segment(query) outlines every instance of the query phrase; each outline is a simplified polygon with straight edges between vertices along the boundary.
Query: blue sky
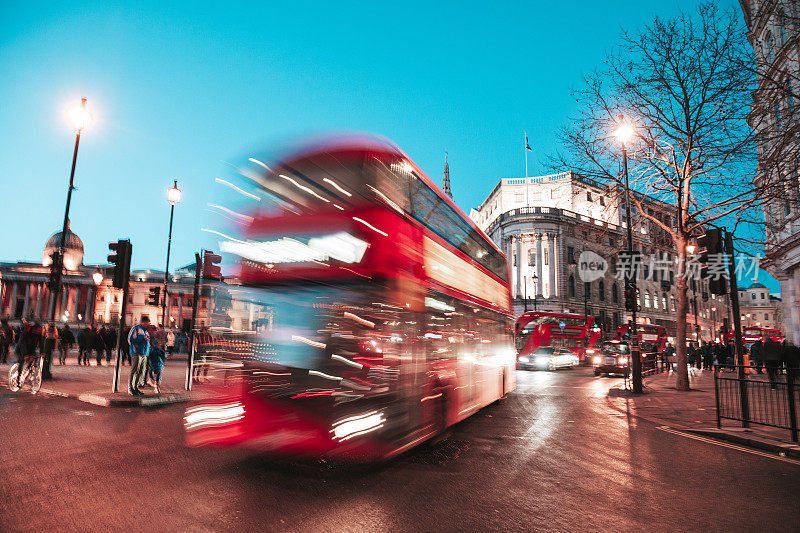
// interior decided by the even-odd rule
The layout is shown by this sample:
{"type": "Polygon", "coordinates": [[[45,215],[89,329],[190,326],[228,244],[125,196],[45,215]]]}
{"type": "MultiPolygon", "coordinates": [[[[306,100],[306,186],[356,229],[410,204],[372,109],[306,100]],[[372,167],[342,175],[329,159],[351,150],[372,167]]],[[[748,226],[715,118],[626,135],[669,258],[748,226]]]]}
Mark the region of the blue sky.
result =
{"type": "Polygon", "coordinates": [[[449,152],[454,198],[465,211],[481,202],[500,178],[524,174],[522,132],[527,129],[534,152],[529,161],[531,175],[544,171],[538,161],[555,149],[555,132],[573,114],[575,102],[568,93],[615,42],[621,27],[636,28],[658,13],[667,16],[696,5],[694,1],[666,0],[658,2],[507,2],[492,6],[484,2],[329,3],[75,2],[4,2],[0,8],[0,118],[0,177],[4,199],[0,211],[0,260],[39,259],[45,239],[61,226],[74,137],[63,112],[69,104],[86,95],[97,120],[82,138],[71,212],[72,228],[85,241],[86,263],[105,262],[107,242],[128,236],[134,244],[134,267],[163,269],[169,212],[165,192],[177,178],[185,199],[176,209],[171,264],[186,264],[200,247],[214,245],[200,229],[211,214],[206,206],[214,197],[213,179],[231,174],[226,163],[294,136],[327,131],[358,130],[383,134],[394,141],[436,180],[440,182],[445,147],[449,152]]]}

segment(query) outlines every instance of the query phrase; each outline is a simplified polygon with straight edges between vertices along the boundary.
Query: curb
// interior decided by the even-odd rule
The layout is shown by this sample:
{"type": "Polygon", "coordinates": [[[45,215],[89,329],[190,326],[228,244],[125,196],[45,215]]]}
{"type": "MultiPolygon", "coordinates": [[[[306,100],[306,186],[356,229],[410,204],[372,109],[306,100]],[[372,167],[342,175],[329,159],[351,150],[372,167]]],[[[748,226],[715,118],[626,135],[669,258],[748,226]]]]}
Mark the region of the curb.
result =
{"type": "Polygon", "coordinates": [[[796,458],[800,458],[800,446],[792,444],[771,441],[767,439],[754,435],[747,435],[743,434],[746,430],[725,430],[714,428],[708,428],[694,429],[684,428],[683,431],[690,433],[712,438],[746,446],[774,453],[780,455],[796,458]]]}
{"type": "Polygon", "coordinates": [[[112,393],[91,393],[71,394],[41,387],[40,392],[52,395],[69,398],[103,407],[153,407],[178,403],[184,403],[190,401],[191,395],[187,393],[168,393],[156,395],[148,395],[137,397],[111,397],[112,393]]]}

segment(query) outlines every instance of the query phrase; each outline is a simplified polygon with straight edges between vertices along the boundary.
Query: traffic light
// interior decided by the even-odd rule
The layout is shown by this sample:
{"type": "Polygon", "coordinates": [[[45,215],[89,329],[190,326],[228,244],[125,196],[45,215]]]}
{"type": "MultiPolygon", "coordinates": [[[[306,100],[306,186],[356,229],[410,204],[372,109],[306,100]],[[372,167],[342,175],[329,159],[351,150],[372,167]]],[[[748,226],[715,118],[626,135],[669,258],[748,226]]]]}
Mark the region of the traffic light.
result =
{"type": "Polygon", "coordinates": [[[49,277],[47,285],[51,292],[56,292],[60,284],[61,280],[62,265],[61,264],[61,255],[59,251],[53,251],[50,256],[52,260],[49,277]]]}
{"type": "Polygon", "coordinates": [[[625,287],[624,292],[625,309],[628,311],[638,310],[638,289],[634,286],[628,286],[630,287],[625,287]]]}
{"type": "Polygon", "coordinates": [[[127,284],[129,276],[132,248],[129,240],[120,240],[116,242],[109,243],[108,247],[113,253],[108,256],[108,262],[112,265],[111,269],[112,285],[116,288],[124,288],[127,284]]]}
{"type": "Polygon", "coordinates": [[[731,256],[726,258],[724,251],[722,230],[718,228],[709,228],[704,235],[698,237],[699,257],[699,261],[701,265],[700,272],[701,277],[705,278],[709,278],[709,292],[718,295],[723,295],[727,294],[727,268],[728,262],[724,259],[732,260],[731,256]]]}
{"type": "Polygon", "coordinates": [[[149,289],[149,295],[146,302],[147,305],[156,306],[160,306],[160,287],[153,287],[149,289]]]}
{"type": "Polygon", "coordinates": [[[221,268],[219,264],[221,261],[221,256],[209,251],[205,251],[203,261],[203,278],[213,280],[222,281],[221,268]]]}

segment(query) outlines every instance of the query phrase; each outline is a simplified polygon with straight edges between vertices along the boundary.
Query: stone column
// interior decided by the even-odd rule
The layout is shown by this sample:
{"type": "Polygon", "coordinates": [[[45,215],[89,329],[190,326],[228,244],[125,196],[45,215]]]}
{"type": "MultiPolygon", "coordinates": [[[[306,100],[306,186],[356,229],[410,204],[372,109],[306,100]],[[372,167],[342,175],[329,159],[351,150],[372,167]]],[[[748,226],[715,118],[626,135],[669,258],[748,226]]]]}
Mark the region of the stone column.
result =
{"type": "MultiPolygon", "coordinates": [[[[71,315],[74,317],[73,320],[77,320],[77,316],[79,312],[79,304],[80,290],[81,288],[78,284],[74,289],[73,309],[71,315]]],[[[88,297],[87,300],[88,302],[88,297]]]]}
{"type": "Polygon", "coordinates": [[[182,321],[183,295],[182,293],[177,293],[178,301],[178,312],[175,325],[178,329],[182,328],[182,321]]]}
{"type": "Polygon", "coordinates": [[[94,314],[94,306],[92,305],[95,295],[96,291],[93,287],[89,286],[87,289],[87,296],[84,315],[84,320],[85,320],[91,323],[93,312],[94,314]]]}
{"type": "Polygon", "coordinates": [[[536,254],[536,260],[537,290],[536,288],[537,298],[543,298],[543,273],[542,266],[543,262],[542,243],[541,239],[542,235],[538,233],[534,234],[536,254]]]}
{"type": "Polygon", "coordinates": [[[40,284],[36,284],[37,295],[34,316],[38,318],[41,318],[40,312],[41,310],[42,290],[43,284],[39,283],[40,284]]]}
{"type": "Polygon", "coordinates": [[[9,300],[9,306],[7,315],[12,317],[16,307],[17,299],[18,285],[19,287],[20,282],[16,281],[13,284],[12,289],[11,296],[9,300]]]}
{"type": "Polygon", "coordinates": [[[558,252],[559,252],[558,245],[558,237],[556,233],[551,234],[552,241],[551,250],[552,250],[550,259],[553,276],[551,283],[551,293],[552,297],[557,297],[561,296],[559,285],[560,279],[560,273],[559,269],[560,263],[558,252]]]}
{"type": "MultiPolygon", "coordinates": [[[[56,304],[56,300],[55,296],[52,292],[48,292],[47,316],[48,320],[52,315],[53,317],[53,308],[56,304]]],[[[56,320],[58,320],[58,315],[56,315],[56,320]]]]}
{"type": "Polygon", "coordinates": [[[68,309],[67,304],[68,304],[69,292],[70,289],[68,285],[64,285],[62,292],[61,304],[56,313],[60,316],[64,313],[64,311],[68,309]]]}
{"type": "Polygon", "coordinates": [[[24,283],[24,301],[22,313],[22,318],[27,318],[27,314],[29,309],[30,299],[30,291],[31,283],[24,283]]]}

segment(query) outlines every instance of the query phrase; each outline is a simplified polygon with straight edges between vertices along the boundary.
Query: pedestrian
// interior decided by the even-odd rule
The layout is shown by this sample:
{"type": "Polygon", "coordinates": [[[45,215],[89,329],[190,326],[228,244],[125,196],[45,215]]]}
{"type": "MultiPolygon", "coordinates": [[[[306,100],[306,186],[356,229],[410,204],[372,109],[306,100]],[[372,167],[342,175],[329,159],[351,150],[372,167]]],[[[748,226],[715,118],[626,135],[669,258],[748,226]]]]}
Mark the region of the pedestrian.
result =
{"type": "Polygon", "coordinates": [[[73,347],[75,340],[73,333],[68,324],[65,325],[60,334],[59,351],[59,361],[60,365],[65,365],[68,353],[73,347]]]}
{"type": "Polygon", "coordinates": [[[193,374],[193,381],[196,383],[202,383],[207,381],[208,369],[207,360],[208,352],[211,347],[213,339],[209,332],[208,327],[204,325],[194,340],[196,344],[195,353],[197,357],[193,374]]]}
{"type": "Polygon", "coordinates": [[[171,328],[167,330],[166,336],[167,334],[166,347],[168,356],[172,356],[174,351],[176,337],[174,332],[171,328]]]}
{"type": "Polygon", "coordinates": [[[144,374],[150,349],[150,335],[148,330],[150,323],[149,317],[143,316],[139,324],[132,327],[127,336],[131,358],[131,369],[129,383],[129,393],[135,396],[139,396],[143,394],[139,389],[139,384],[144,374]]]}
{"type": "Polygon", "coordinates": [[[52,379],[51,368],[52,353],[56,348],[59,337],[58,329],[52,320],[47,323],[44,332],[44,350],[43,379],[52,379]]]}
{"type": "Polygon", "coordinates": [[[89,357],[88,352],[93,344],[93,330],[87,326],[81,330],[78,336],[79,353],[78,354],[78,365],[85,364],[88,366],[89,362],[89,357]]]}
{"type": "Polygon", "coordinates": [[[166,349],[167,335],[163,327],[159,324],[158,328],[153,327],[150,332],[151,336],[151,350],[148,358],[149,366],[148,374],[150,379],[149,383],[157,394],[159,393],[159,386],[161,382],[163,366],[166,356],[165,347],[166,349]]]}
{"type": "Polygon", "coordinates": [[[709,370],[713,369],[715,353],[717,345],[716,342],[709,344],[703,354],[703,369],[709,370]]]}
{"type": "Polygon", "coordinates": [[[781,364],[781,354],[782,348],[780,344],[770,337],[767,337],[764,343],[763,354],[763,360],[765,365],[771,388],[775,390],[776,386],[777,377],[781,364]]]}
{"type": "Polygon", "coordinates": [[[750,363],[756,370],[758,374],[762,374],[763,360],[762,352],[764,344],[762,339],[760,338],[751,345],[750,350],[750,363]]]}
{"type": "Polygon", "coordinates": [[[15,334],[14,329],[8,324],[8,319],[4,317],[5,318],[0,319],[0,363],[6,364],[11,345],[14,344],[15,338],[15,334]]]}
{"type": "Polygon", "coordinates": [[[22,372],[25,366],[25,358],[31,356],[35,356],[37,348],[40,348],[42,337],[42,329],[38,319],[32,324],[23,318],[23,323],[20,332],[15,350],[18,365],[17,380],[18,386],[22,372]]]}
{"type": "Polygon", "coordinates": [[[693,343],[691,341],[687,347],[687,360],[689,367],[693,367],[696,361],[697,352],[693,343]]]}
{"type": "Polygon", "coordinates": [[[110,366],[113,351],[116,345],[116,341],[117,335],[115,328],[111,326],[103,326],[103,338],[105,346],[106,362],[110,366]]]}
{"type": "Polygon", "coordinates": [[[101,366],[102,362],[103,355],[105,350],[105,342],[100,328],[95,327],[93,330],[92,344],[92,348],[95,352],[95,355],[97,366],[101,366]]]}
{"type": "Polygon", "coordinates": [[[668,372],[672,367],[671,358],[675,356],[675,348],[671,343],[667,343],[663,356],[663,366],[664,370],[668,372]]]}

